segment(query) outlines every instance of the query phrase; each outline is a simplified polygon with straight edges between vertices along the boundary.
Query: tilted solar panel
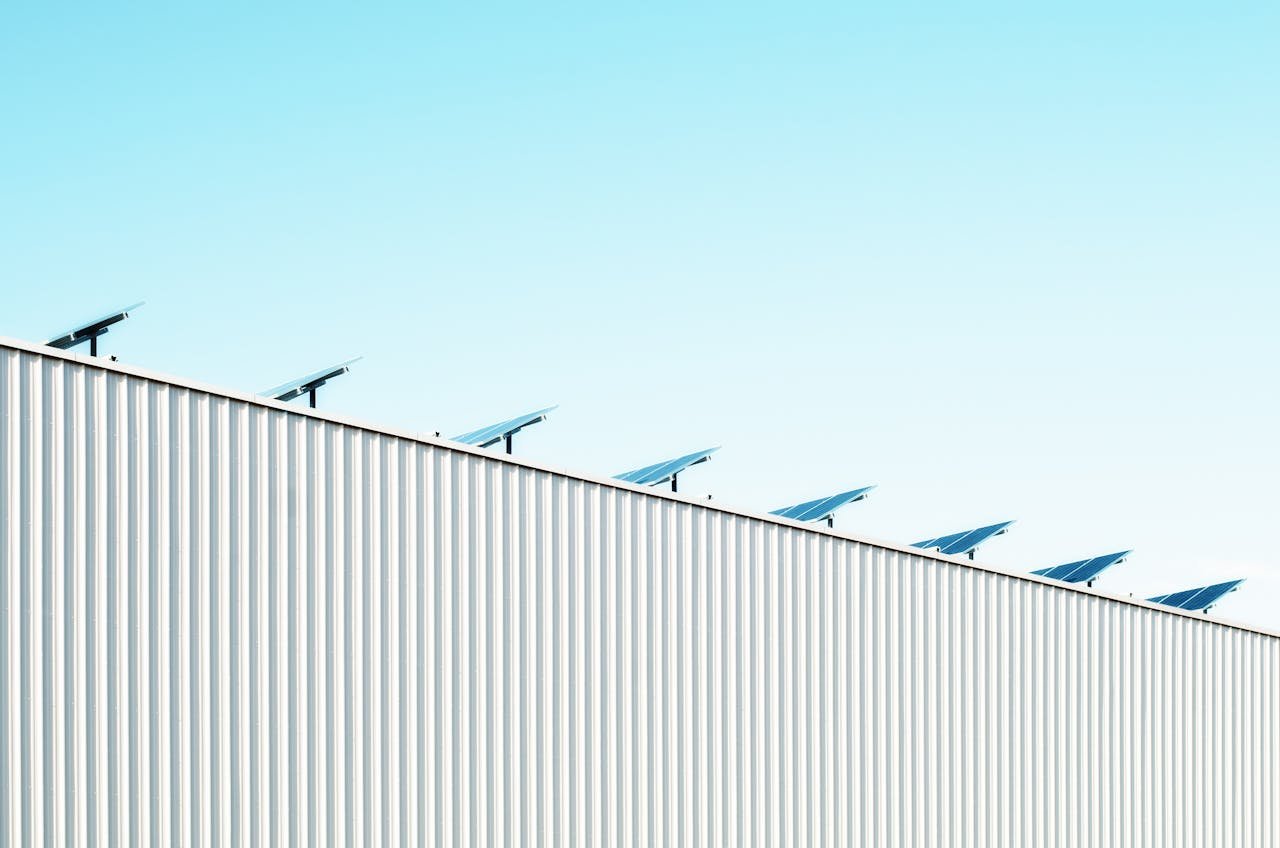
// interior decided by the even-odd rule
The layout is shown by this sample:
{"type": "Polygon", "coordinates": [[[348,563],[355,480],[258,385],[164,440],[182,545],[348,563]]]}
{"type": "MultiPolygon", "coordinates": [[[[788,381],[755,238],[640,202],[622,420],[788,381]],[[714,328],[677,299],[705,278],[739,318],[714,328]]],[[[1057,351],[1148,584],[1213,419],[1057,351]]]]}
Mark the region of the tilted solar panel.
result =
{"type": "Polygon", "coordinates": [[[941,554],[955,555],[972,554],[977,547],[993,537],[1004,534],[1014,522],[1008,521],[984,527],[929,539],[912,544],[914,548],[937,549],[941,554]]]}
{"type": "Polygon", "coordinates": [[[486,447],[513,435],[526,427],[544,420],[549,412],[556,410],[559,406],[553,406],[532,412],[453,437],[453,441],[459,442],[480,447],[486,447]]]}
{"type": "Polygon", "coordinates": [[[58,349],[69,349],[85,341],[90,341],[92,355],[97,355],[97,339],[108,332],[108,328],[128,318],[131,313],[145,304],[145,302],[138,302],[116,312],[103,315],[49,339],[45,344],[58,349]]]}
{"type": "Polygon", "coordinates": [[[1244,579],[1238,579],[1208,586],[1148,598],[1147,600],[1164,605],[1191,611],[1206,611],[1228,593],[1236,590],[1244,579]]]}
{"type": "Polygon", "coordinates": [[[771,514],[799,521],[820,521],[828,518],[838,509],[846,505],[865,499],[869,493],[876,486],[868,486],[827,497],[772,511],[771,514]]]}
{"type": "Polygon", "coordinates": [[[1070,583],[1090,582],[1107,569],[1124,561],[1132,551],[1124,551],[1096,557],[1030,572],[1033,574],[1070,583]]]}
{"type": "Polygon", "coordinates": [[[360,361],[361,357],[357,357],[297,379],[287,382],[276,387],[260,393],[264,396],[283,401],[288,401],[321,387],[329,380],[348,372],[351,364],[360,361]]]}
{"type": "Polygon", "coordinates": [[[617,475],[613,478],[640,485],[657,485],[669,480],[673,481],[673,490],[676,475],[693,465],[708,461],[712,453],[716,452],[720,448],[714,447],[617,475]]]}

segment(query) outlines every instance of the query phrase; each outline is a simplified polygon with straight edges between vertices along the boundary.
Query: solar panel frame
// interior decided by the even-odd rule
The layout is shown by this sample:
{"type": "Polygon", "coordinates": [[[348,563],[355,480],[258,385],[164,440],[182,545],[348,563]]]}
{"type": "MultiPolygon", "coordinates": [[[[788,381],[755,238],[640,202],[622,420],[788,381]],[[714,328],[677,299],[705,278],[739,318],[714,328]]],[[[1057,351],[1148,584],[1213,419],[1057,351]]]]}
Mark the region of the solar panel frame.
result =
{"type": "Polygon", "coordinates": [[[1094,557],[1057,566],[1032,571],[1031,574],[1068,583],[1086,583],[1095,579],[1104,571],[1125,561],[1132,551],[1124,551],[1094,557]]]}
{"type": "Polygon", "coordinates": [[[718,446],[629,471],[614,475],[614,479],[639,485],[656,485],[669,481],[677,474],[694,465],[707,461],[713,453],[719,450],[718,446]]]}
{"type": "Polygon", "coordinates": [[[1153,597],[1146,599],[1151,602],[1188,611],[1206,611],[1219,602],[1224,596],[1237,589],[1244,579],[1238,579],[1153,597]]]}
{"type": "Polygon", "coordinates": [[[915,543],[911,546],[926,549],[938,549],[939,553],[950,555],[972,554],[977,547],[994,537],[1005,534],[1015,521],[1007,521],[991,525],[938,537],[915,543]]]}
{"type": "Polygon", "coordinates": [[[553,406],[490,425],[453,437],[451,440],[483,448],[502,441],[508,436],[513,435],[526,427],[544,420],[549,413],[557,409],[558,405],[553,406]]]}
{"type": "Polygon", "coordinates": [[[865,499],[870,491],[877,487],[867,486],[845,492],[771,511],[770,514],[798,521],[820,521],[830,517],[838,509],[846,505],[865,499]]]}
{"type": "Polygon", "coordinates": [[[281,401],[289,401],[325,384],[329,380],[349,372],[349,366],[361,360],[363,357],[357,357],[297,379],[289,381],[259,394],[281,401]]]}
{"type": "Polygon", "coordinates": [[[85,322],[67,331],[57,335],[45,342],[47,346],[65,350],[83,342],[91,340],[108,332],[109,327],[127,318],[132,312],[145,305],[145,301],[140,301],[115,312],[108,313],[90,321],[85,322]]]}

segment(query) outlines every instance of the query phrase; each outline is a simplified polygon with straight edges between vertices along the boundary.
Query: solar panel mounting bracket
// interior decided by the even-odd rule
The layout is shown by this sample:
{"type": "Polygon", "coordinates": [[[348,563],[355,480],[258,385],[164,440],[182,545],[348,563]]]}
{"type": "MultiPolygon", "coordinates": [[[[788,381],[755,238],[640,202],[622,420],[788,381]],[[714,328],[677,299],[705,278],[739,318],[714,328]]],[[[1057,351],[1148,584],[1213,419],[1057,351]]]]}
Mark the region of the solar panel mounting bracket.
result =
{"type": "Polygon", "coordinates": [[[528,427],[546,420],[548,414],[558,408],[558,404],[455,436],[452,440],[482,448],[501,442],[504,446],[505,453],[509,455],[513,453],[513,443],[515,435],[528,427]]]}
{"type": "Polygon", "coordinates": [[[360,360],[362,357],[355,358],[269,390],[263,394],[277,401],[287,402],[306,394],[308,398],[310,408],[316,408],[317,391],[335,377],[349,373],[350,365],[360,360]]]}
{"type": "Polygon", "coordinates": [[[616,475],[615,478],[639,485],[650,485],[654,486],[670,481],[672,492],[678,492],[678,475],[688,468],[707,461],[719,448],[714,447],[709,449],[692,453],[672,460],[668,460],[616,475]]]}
{"type": "Polygon", "coordinates": [[[116,312],[103,316],[60,335],[46,342],[50,346],[58,349],[67,350],[88,340],[90,347],[90,356],[98,357],[98,339],[109,331],[109,327],[124,320],[135,310],[146,304],[142,301],[131,305],[116,312]]]}

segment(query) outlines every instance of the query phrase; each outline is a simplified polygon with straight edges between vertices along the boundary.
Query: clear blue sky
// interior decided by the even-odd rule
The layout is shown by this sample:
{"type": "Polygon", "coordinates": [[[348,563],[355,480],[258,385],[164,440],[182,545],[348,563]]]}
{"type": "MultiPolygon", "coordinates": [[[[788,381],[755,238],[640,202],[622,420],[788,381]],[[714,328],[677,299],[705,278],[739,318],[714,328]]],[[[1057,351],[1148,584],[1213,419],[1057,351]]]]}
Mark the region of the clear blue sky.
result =
{"type": "Polygon", "coordinates": [[[379,423],[449,434],[552,402],[562,409],[519,442],[520,453],[572,469],[611,474],[713,443],[725,448],[683,488],[761,511],[862,484],[879,484],[873,500],[845,510],[838,527],[902,542],[1013,517],[1020,522],[980,558],[1024,570],[1130,547],[1137,552],[1102,585],[1146,596],[1244,575],[1250,581],[1215,614],[1280,629],[1280,403],[1276,371],[1280,358],[1280,6],[1073,3],[1051,8],[840,3],[829,6],[541,7],[212,9],[7,6],[0,14],[0,333],[36,340],[103,309],[145,298],[150,303],[103,345],[126,361],[239,389],[259,390],[353,354],[367,358],[323,395],[324,407],[379,423]]]}

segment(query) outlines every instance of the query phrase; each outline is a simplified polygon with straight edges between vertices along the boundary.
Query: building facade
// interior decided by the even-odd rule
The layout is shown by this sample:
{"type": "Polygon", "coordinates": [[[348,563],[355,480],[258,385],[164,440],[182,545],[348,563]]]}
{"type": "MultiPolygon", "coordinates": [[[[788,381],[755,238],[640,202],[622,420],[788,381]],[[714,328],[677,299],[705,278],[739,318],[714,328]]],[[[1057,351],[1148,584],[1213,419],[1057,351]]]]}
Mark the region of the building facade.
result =
{"type": "Polygon", "coordinates": [[[551,468],[7,339],[0,343],[0,845],[745,845],[1280,846],[1280,637],[1089,590],[551,468]]]}

